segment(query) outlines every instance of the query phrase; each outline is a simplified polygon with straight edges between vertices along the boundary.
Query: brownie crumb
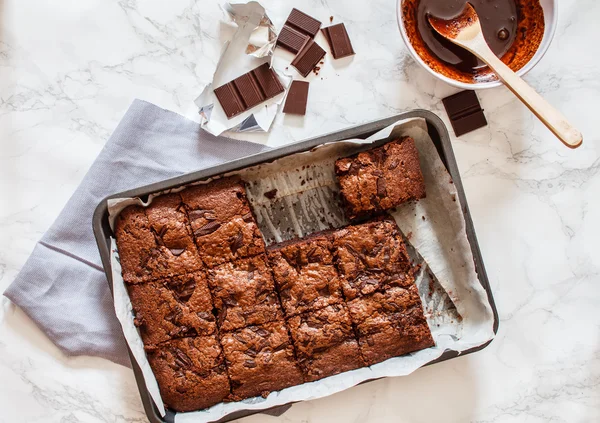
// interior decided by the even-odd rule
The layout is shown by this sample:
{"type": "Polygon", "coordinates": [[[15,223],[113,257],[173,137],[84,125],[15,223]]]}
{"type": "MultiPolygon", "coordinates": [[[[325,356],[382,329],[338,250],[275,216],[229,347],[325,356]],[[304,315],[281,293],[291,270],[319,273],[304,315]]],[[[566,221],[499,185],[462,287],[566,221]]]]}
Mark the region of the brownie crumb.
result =
{"type": "Polygon", "coordinates": [[[272,190],[265,192],[264,195],[267,198],[272,200],[273,199],[276,197],[278,190],[276,189],[272,189],[272,190]]]}
{"type": "Polygon", "coordinates": [[[333,22],[334,17],[332,16],[331,15],[329,19],[331,24],[332,21],[333,22]]]}

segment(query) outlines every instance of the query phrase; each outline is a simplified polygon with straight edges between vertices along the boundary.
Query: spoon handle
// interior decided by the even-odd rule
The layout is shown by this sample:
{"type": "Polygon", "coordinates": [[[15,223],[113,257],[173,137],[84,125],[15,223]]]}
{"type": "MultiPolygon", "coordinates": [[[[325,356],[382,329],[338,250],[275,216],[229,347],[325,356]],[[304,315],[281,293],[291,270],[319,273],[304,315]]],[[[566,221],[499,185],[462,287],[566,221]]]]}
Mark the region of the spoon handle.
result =
{"type": "Polygon", "coordinates": [[[552,106],[529,85],[491,52],[491,50],[487,54],[481,54],[481,59],[489,65],[489,66],[512,92],[560,139],[563,144],[572,149],[579,147],[583,143],[583,138],[581,132],[571,125],[563,114],[552,106]]]}

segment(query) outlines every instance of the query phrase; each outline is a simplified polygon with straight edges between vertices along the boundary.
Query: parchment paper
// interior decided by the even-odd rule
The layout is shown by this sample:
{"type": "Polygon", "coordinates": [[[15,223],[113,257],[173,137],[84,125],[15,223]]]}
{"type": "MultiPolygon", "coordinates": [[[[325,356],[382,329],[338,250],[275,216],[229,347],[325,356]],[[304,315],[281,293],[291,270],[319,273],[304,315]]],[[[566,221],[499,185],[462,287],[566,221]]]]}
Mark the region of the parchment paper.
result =
{"type": "MultiPolygon", "coordinates": [[[[228,119],[214,93],[214,89],[234,79],[266,62],[270,63],[277,37],[275,29],[264,8],[256,1],[244,2],[246,1],[226,3],[225,9],[229,14],[234,24],[238,27],[231,40],[227,41],[224,46],[212,82],[204,87],[200,95],[195,101],[199,109],[202,128],[214,135],[218,135],[227,130],[231,130],[235,132],[258,131],[268,131],[276,115],[278,109],[284,97],[283,93],[235,117],[228,119]]],[[[280,70],[274,69],[279,77],[282,84],[286,90],[292,78],[285,75],[280,70]]]]}
{"type": "MultiPolygon", "coordinates": [[[[370,143],[378,143],[404,135],[412,136],[418,149],[428,197],[416,203],[400,206],[393,216],[409,242],[409,253],[421,267],[417,277],[417,284],[426,315],[436,346],[400,357],[392,358],[382,363],[271,393],[267,398],[257,397],[234,403],[222,403],[202,411],[175,414],[175,423],[215,421],[236,410],[263,409],[296,401],[316,399],[344,390],[366,380],[389,376],[407,375],[440,356],[447,349],[462,351],[481,345],[493,338],[493,314],[485,292],[478,280],[470,247],[466,234],[464,219],[456,190],[427,132],[425,120],[419,118],[402,121],[388,127],[365,140],[351,140],[316,147],[309,152],[301,153],[237,172],[248,182],[248,195],[260,228],[267,243],[284,240],[347,223],[338,205],[338,192],[333,165],[336,159],[370,147],[370,143]],[[274,199],[265,198],[264,193],[277,189],[274,199]]],[[[133,322],[133,315],[118,263],[118,253],[113,243],[112,269],[116,311],[127,341],[142,369],[149,390],[159,409],[164,412],[157,385],[144,353],[141,338],[133,322]]],[[[109,204],[111,225],[116,215],[129,204],[146,204],[137,199],[118,199],[109,204]]]]}

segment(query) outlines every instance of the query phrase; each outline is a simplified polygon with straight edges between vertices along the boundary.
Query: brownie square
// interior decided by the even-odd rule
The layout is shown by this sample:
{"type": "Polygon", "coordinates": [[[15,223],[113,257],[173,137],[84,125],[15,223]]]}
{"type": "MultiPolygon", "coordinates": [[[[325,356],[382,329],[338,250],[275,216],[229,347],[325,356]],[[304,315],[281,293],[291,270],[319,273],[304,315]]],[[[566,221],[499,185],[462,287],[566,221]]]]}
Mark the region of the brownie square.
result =
{"type": "Polygon", "coordinates": [[[333,243],[337,259],[337,265],[341,278],[343,293],[348,300],[393,286],[409,287],[414,281],[412,273],[410,260],[400,232],[393,218],[381,218],[363,224],[351,226],[335,231],[333,235],[333,243]]]}
{"type": "Polygon", "coordinates": [[[347,216],[351,219],[364,217],[370,214],[388,210],[410,200],[416,200],[425,197],[425,185],[419,162],[419,157],[413,138],[405,137],[385,144],[381,147],[362,152],[350,157],[338,159],[335,164],[335,171],[339,181],[344,206],[347,216]]]}
{"type": "Polygon", "coordinates": [[[284,310],[287,316],[291,316],[311,310],[316,310],[341,301],[342,297],[340,281],[338,274],[333,262],[331,234],[316,234],[316,235],[272,245],[268,249],[268,254],[274,277],[284,310]]]}
{"type": "Polygon", "coordinates": [[[266,397],[270,392],[279,390],[303,383],[302,373],[296,363],[292,345],[289,338],[286,326],[281,319],[273,322],[258,326],[251,326],[229,333],[221,334],[221,340],[231,383],[233,399],[240,400],[261,395],[266,397]]]}
{"type": "Polygon", "coordinates": [[[147,350],[147,356],[151,367],[156,377],[164,404],[171,409],[182,412],[204,409],[221,402],[230,395],[230,386],[224,362],[221,348],[215,335],[172,340],[154,349],[147,350]]]}
{"type": "Polygon", "coordinates": [[[123,277],[127,283],[137,283],[166,278],[197,271],[203,268],[191,235],[187,227],[187,214],[180,208],[181,202],[178,195],[169,195],[155,198],[149,207],[131,206],[123,210],[116,219],[115,232],[123,277]]]}
{"type": "Polygon", "coordinates": [[[352,326],[351,320],[345,305],[341,303],[331,305],[319,310],[301,314],[288,319],[288,324],[297,354],[299,364],[303,372],[305,381],[311,381],[366,366],[361,356],[352,326]]]}
{"type": "Polygon", "coordinates": [[[128,285],[129,294],[135,315],[135,323],[139,328],[143,340],[146,345],[155,345],[171,339],[199,335],[209,335],[215,333],[216,329],[215,317],[212,313],[213,306],[205,275],[201,272],[147,283],[128,285]]]}
{"type": "Polygon", "coordinates": [[[265,245],[246,198],[244,183],[239,178],[231,177],[217,180],[207,184],[190,187],[180,192],[181,197],[187,209],[190,223],[199,252],[205,265],[210,268],[235,259],[254,256],[265,252],[265,245]]]}
{"type": "Polygon", "coordinates": [[[209,271],[209,286],[214,298],[214,304],[218,312],[217,320],[219,329],[223,331],[230,331],[250,325],[256,325],[265,323],[282,318],[281,310],[270,269],[266,263],[266,256],[262,255],[224,264],[209,271]]]}
{"type": "Polygon", "coordinates": [[[347,303],[348,308],[353,322],[357,328],[361,353],[368,365],[370,365],[384,361],[390,358],[433,346],[434,342],[426,320],[423,313],[422,305],[416,285],[412,284],[409,288],[395,287],[383,292],[377,292],[367,296],[357,298],[347,303]]]}

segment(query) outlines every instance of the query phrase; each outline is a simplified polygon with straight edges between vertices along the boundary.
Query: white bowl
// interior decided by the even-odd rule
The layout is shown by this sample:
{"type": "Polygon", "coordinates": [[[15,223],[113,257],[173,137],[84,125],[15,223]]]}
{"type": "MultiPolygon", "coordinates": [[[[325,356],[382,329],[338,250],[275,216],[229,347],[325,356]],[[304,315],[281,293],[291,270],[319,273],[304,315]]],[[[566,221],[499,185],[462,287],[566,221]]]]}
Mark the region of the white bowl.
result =
{"type": "MultiPolygon", "coordinates": [[[[550,45],[556,31],[558,15],[558,0],[539,0],[543,10],[545,26],[543,38],[536,52],[529,62],[516,73],[522,76],[534,67],[542,58],[550,45]]],[[[417,53],[408,38],[402,17],[402,11],[401,4],[403,0],[397,0],[397,19],[402,37],[412,57],[425,69],[430,73],[439,79],[453,86],[463,89],[473,90],[497,87],[502,85],[502,81],[480,82],[468,83],[457,81],[435,71],[428,66],[417,53]]]]}

